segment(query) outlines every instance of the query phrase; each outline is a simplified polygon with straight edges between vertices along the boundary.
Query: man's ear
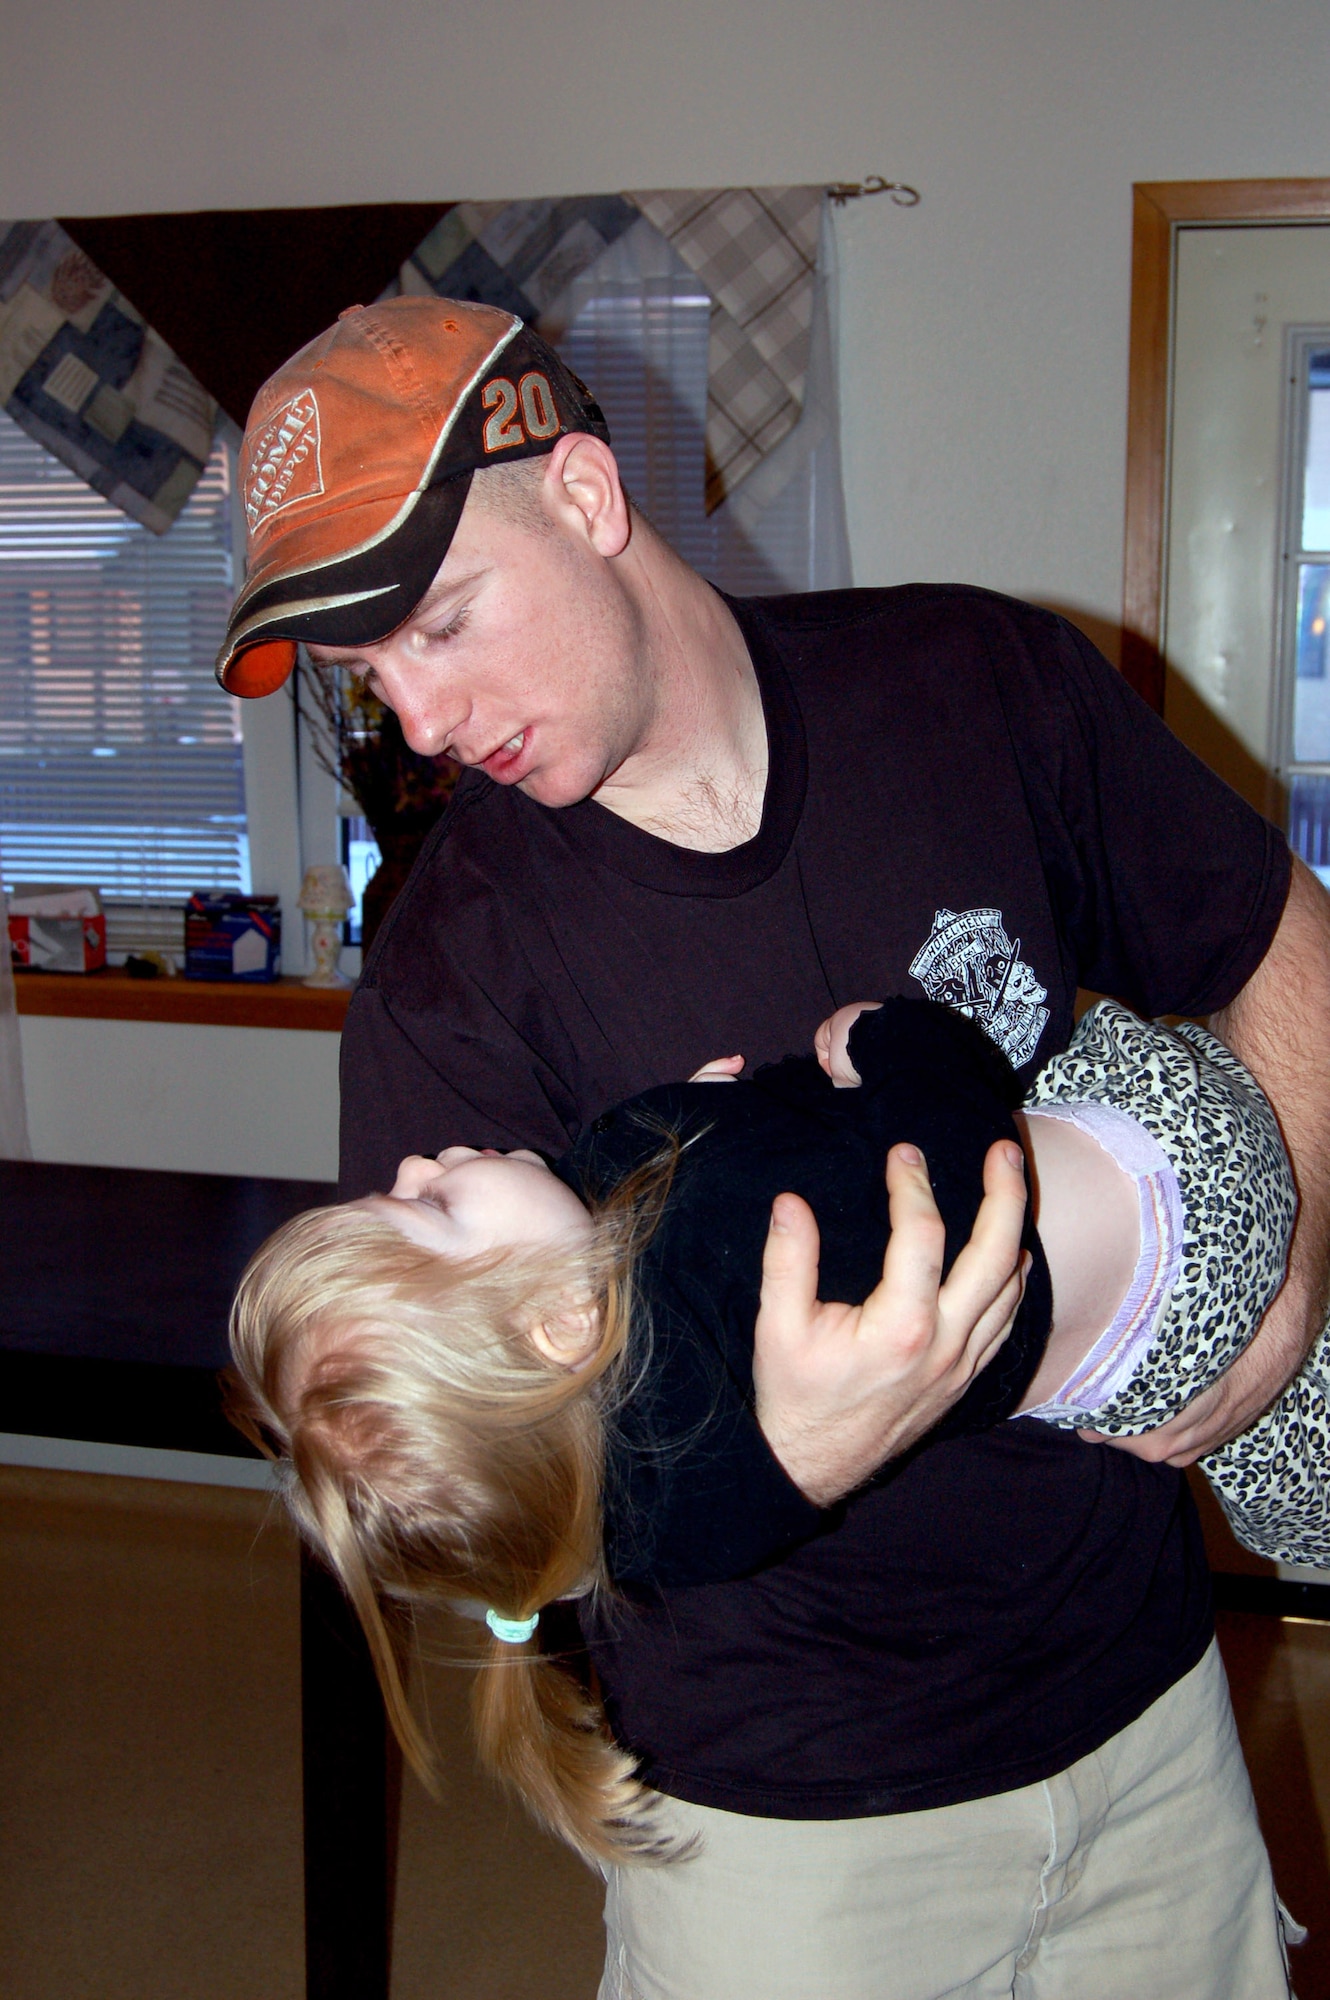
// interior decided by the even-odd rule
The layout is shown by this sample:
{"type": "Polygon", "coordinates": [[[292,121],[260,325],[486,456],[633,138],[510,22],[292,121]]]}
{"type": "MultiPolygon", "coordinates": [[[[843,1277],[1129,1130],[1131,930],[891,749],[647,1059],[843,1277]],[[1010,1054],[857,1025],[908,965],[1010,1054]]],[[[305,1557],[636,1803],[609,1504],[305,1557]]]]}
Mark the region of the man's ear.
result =
{"type": "Polygon", "coordinates": [[[545,503],[558,519],[576,527],[598,554],[609,558],[622,553],[631,537],[631,514],[611,447],[589,433],[570,433],[560,438],[548,459],[544,485],[545,503]]]}
{"type": "Polygon", "coordinates": [[[594,1357],[600,1336],[600,1308],[595,1302],[570,1306],[530,1327],[529,1337],[533,1345],[544,1358],[558,1365],[575,1371],[587,1365],[594,1357]]]}

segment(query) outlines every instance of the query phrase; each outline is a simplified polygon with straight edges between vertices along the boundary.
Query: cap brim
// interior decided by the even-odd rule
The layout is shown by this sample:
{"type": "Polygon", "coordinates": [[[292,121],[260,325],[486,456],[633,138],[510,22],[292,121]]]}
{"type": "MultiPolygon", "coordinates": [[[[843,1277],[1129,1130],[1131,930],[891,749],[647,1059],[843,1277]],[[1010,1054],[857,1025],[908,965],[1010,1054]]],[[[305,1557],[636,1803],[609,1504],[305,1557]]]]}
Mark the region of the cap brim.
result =
{"type": "Polygon", "coordinates": [[[228,661],[217,665],[216,678],[227,692],[240,698],[259,698],[277,691],[289,678],[297,663],[297,643],[291,639],[278,638],[261,641],[234,653],[228,661]]]}
{"type": "Polygon", "coordinates": [[[280,688],[295,668],[298,643],[348,647],[378,643],[405,622],[427,592],[448,550],[464,508],[472,479],[469,470],[419,494],[395,531],[339,560],[287,571],[238,600],[216,668],[216,679],[229,693],[244,698],[259,698],[280,688]]]}

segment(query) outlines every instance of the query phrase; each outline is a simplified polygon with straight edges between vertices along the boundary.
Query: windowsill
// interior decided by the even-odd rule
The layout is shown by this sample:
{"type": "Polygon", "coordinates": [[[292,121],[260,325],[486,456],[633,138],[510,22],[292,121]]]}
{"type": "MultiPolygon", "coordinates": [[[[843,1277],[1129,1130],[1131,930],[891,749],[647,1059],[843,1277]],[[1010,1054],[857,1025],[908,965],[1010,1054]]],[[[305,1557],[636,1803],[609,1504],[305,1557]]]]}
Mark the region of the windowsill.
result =
{"type": "Polygon", "coordinates": [[[183,978],[133,979],[119,969],[107,968],[87,975],[16,971],[14,982],[18,1014],[309,1030],[341,1032],[351,989],[314,989],[291,977],[268,984],[201,981],[183,978]]]}

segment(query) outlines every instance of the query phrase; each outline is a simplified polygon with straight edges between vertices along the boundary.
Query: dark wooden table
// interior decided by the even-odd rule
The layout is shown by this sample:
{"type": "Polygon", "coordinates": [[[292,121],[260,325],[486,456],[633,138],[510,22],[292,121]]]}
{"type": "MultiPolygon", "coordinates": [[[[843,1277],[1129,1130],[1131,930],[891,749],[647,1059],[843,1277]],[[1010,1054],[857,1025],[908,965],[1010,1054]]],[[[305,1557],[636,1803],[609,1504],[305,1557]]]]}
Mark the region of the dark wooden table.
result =
{"type": "MultiPolygon", "coordinates": [[[[335,1188],[320,1183],[0,1161],[0,1430],[29,1435],[252,1458],[256,1455],[222,1415],[217,1372],[227,1362],[226,1325],[233,1288],[252,1250],[291,1214],[335,1199],[335,1188]]],[[[387,2000],[390,1947],[393,1800],[396,1768],[368,1654],[353,1614],[328,1572],[306,1558],[301,1572],[302,1720],[307,1993],[309,2000],[387,2000]]]]}

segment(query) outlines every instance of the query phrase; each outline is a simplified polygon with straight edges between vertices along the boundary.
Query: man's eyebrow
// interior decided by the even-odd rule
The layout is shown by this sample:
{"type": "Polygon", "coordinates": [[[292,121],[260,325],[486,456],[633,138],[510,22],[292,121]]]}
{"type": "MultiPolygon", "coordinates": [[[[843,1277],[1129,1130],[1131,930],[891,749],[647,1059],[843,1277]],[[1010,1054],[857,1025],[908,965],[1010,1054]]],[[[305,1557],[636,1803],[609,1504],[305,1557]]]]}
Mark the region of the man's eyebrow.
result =
{"type": "Polygon", "coordinates": [[[316,669],[337,669],[352,666],[362,659],[362,653],[356,649],[334,650],[313,641],[317,649],[317,655],[310,649],[310,659],[316,669]]]}
{"type": "Polygon", "coordinates": [[[431,615],[436,609],[450,598],[467,590],[480,580],[484,573],[482,568],[445,581],[437,579],[403,623],[414,623],[431,615]]]}
{"type": "MultiPolygon", "coordinates": [[[[485,572],[483,568],[442,583],[436,582],[418,603],[403,624],[416,623],[431,616],[450,598],[463,593],[481,579],[485,572]]],[[[319,656],[314,662],[315,666],[336,669],[354,665],[363,658],[363,648],[335,648],[315,642],[319,656]]],[[[376,645],[382,641],[368,642],[376,645]]]]}

